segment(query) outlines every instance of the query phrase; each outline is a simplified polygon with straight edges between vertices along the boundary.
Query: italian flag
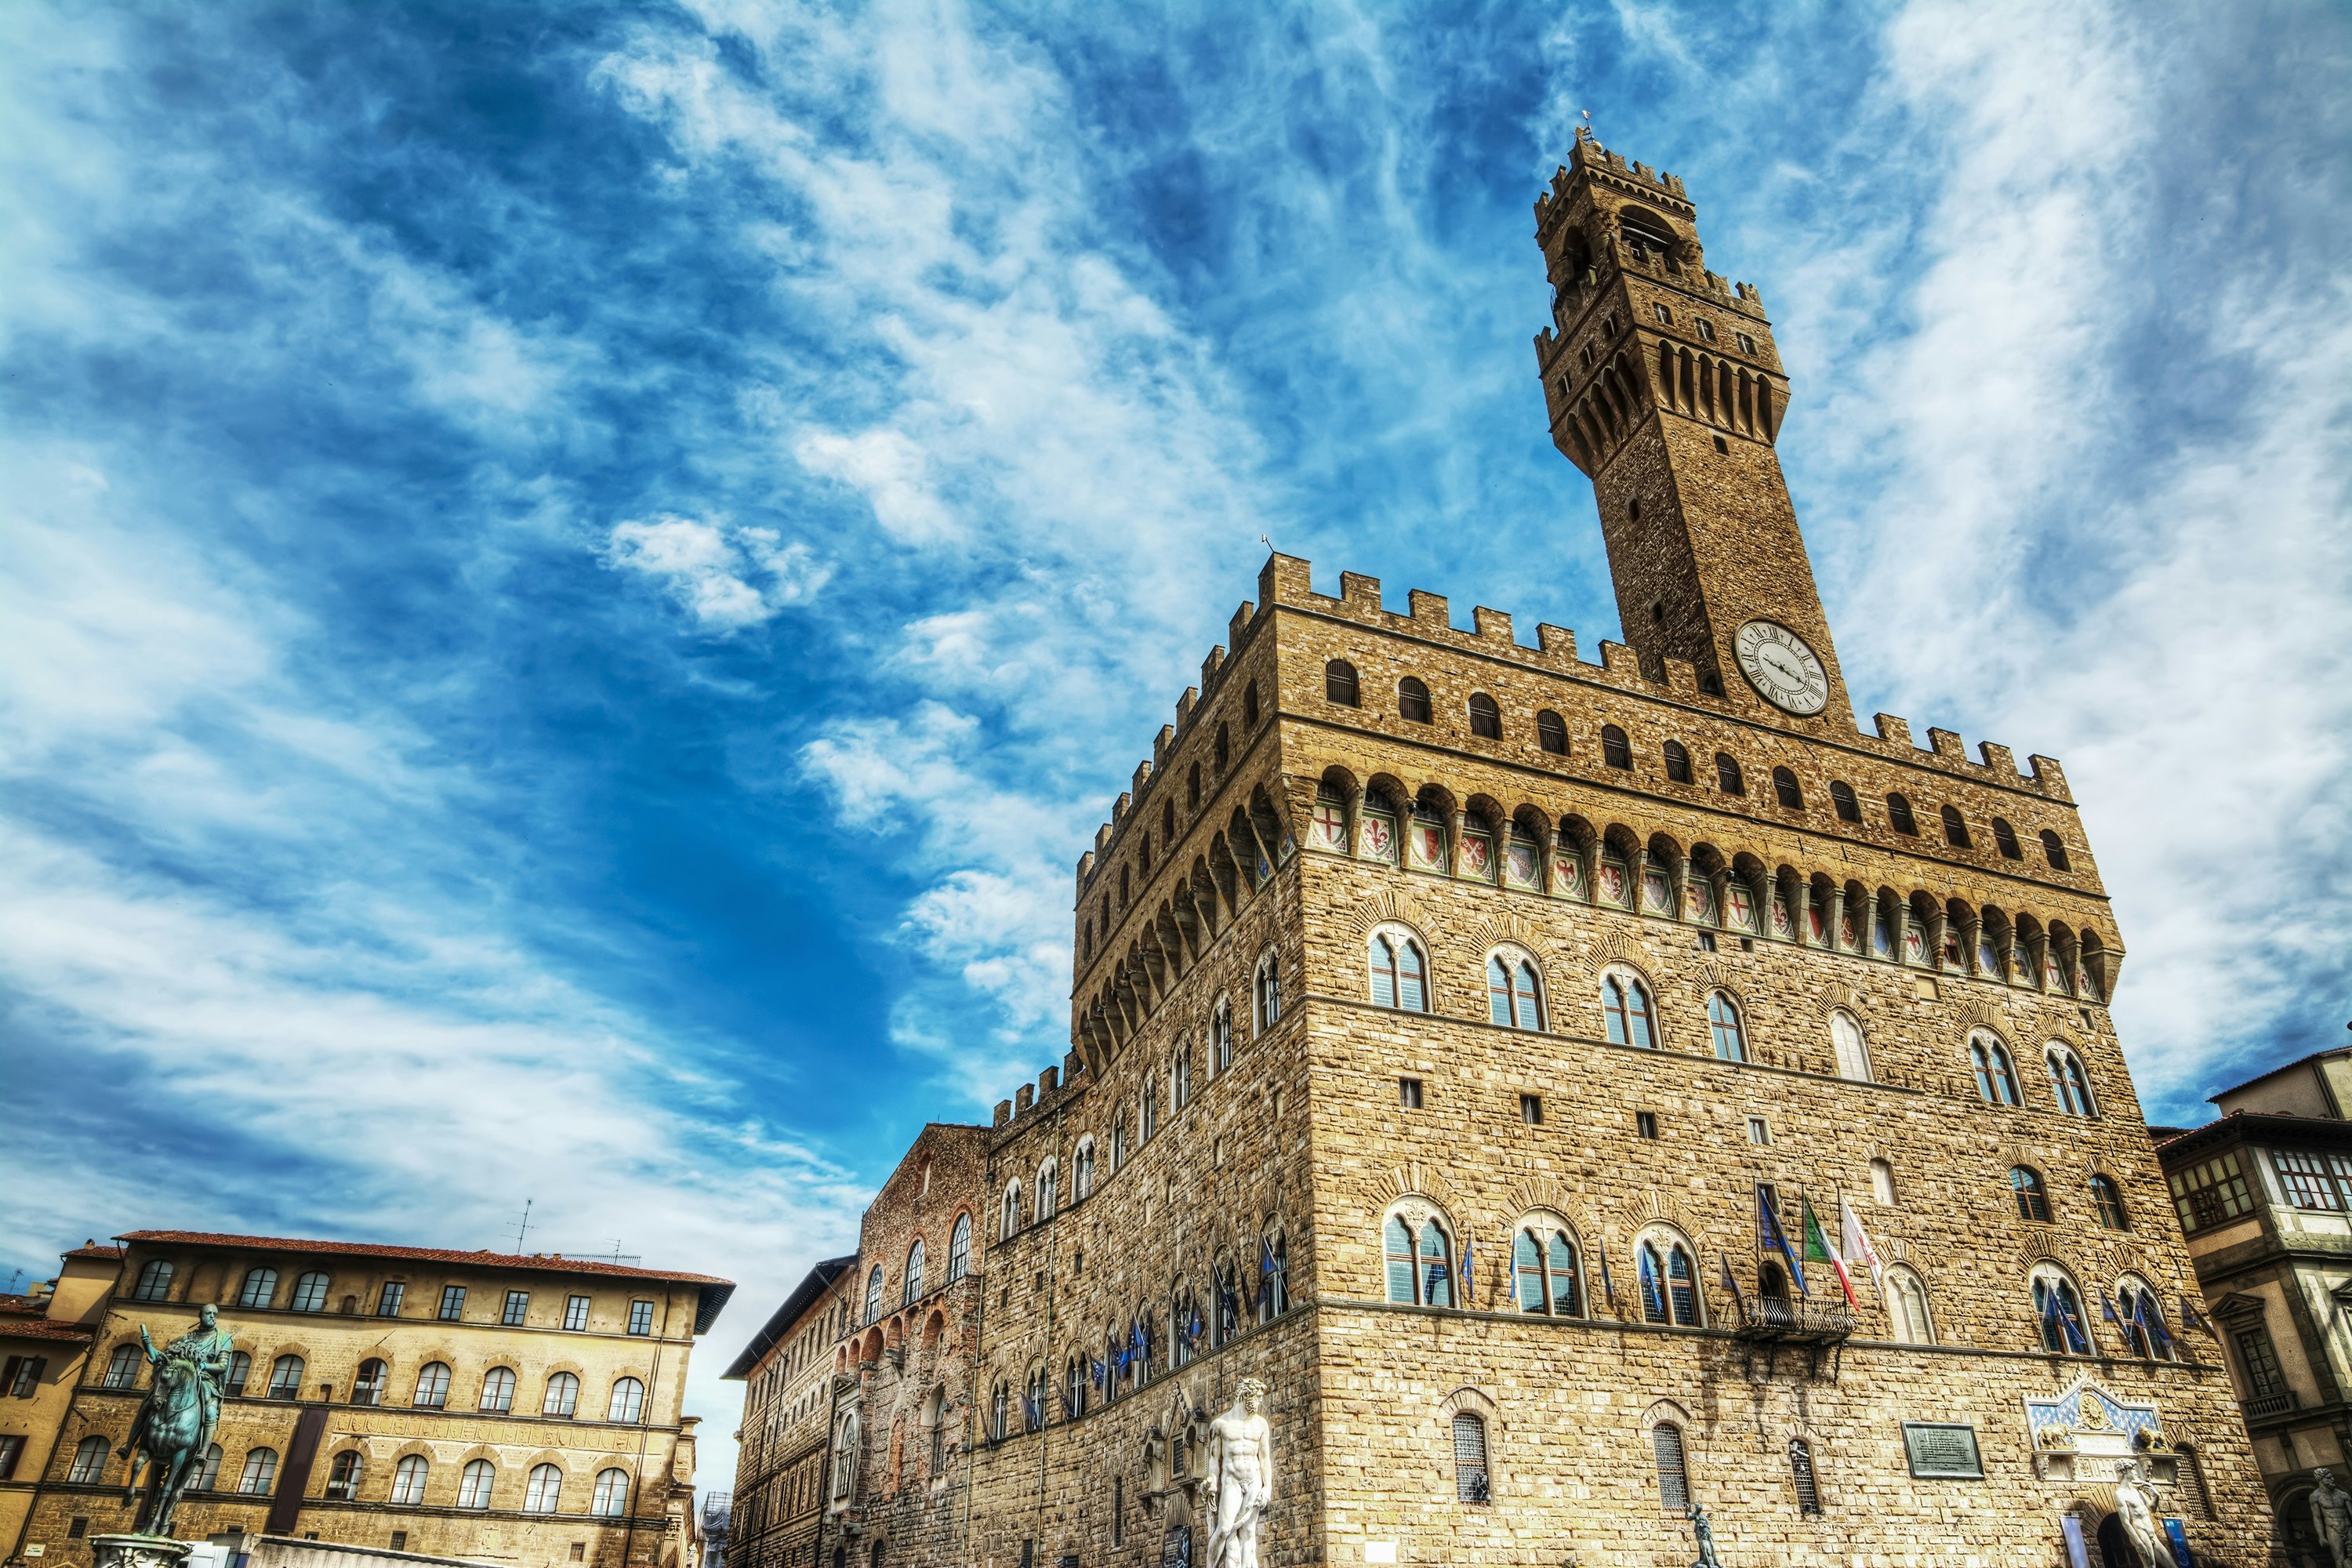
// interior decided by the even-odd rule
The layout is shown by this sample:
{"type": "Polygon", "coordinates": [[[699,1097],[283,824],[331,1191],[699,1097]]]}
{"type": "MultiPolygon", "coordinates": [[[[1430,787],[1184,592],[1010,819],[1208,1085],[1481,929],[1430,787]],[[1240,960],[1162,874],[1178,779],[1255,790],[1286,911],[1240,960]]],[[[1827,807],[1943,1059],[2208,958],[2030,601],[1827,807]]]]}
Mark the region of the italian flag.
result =
{"type": "Polygon", "coordinates": [[[1802,1202],[1802,1223],[1805,1254],[1808,1260],[1827,1262],[1835,1272],[1850,1307],[1859,1310],[1859,1305],[1846,1265],[1837,1247],[1820,1222],[1807,1196],[1802,1202]]]}

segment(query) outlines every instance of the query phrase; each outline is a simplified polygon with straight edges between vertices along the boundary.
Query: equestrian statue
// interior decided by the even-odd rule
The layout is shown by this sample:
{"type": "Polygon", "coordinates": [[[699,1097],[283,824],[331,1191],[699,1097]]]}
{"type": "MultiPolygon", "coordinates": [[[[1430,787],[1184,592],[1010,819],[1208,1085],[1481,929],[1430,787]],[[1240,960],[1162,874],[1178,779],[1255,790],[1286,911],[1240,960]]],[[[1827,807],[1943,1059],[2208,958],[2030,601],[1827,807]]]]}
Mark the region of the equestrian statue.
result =
{"type": "Polygon", "coordinates": [[[201,1308],[199,1324],[156,1351],[143,1324],[140,1330],[141,1344],[154,1373],[117,1457],[132,1458],[122,1500],[128,1505],[137,1494],[142,1462],[145,1465],[146,1493],[134,1517],[133,1531],[144,1536],[170,1538],[177,1501],[201,1471],[217,1424],[233,1351],[231,1337],[218,1327],[216,1309],[209,1302],[201,1308]]]}

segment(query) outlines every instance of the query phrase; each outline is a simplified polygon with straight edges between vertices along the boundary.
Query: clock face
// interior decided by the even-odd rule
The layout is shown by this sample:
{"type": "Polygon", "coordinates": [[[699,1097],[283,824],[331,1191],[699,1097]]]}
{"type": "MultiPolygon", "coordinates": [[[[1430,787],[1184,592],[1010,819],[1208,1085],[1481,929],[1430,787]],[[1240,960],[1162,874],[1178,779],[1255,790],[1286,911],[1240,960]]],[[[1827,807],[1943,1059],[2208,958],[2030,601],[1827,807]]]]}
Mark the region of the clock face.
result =
{"type": "Polygon", "coordinates": [[[1817,656],[1801,637],[1784,626],[1767,620],[1751,620],[1740,627],[1735,637],[1736,656],[1743,674],[1767,700],[1786,711],[1800,715],[1818,714],[1826,705],[1828,691],[1825,671],[1817,656]]]}

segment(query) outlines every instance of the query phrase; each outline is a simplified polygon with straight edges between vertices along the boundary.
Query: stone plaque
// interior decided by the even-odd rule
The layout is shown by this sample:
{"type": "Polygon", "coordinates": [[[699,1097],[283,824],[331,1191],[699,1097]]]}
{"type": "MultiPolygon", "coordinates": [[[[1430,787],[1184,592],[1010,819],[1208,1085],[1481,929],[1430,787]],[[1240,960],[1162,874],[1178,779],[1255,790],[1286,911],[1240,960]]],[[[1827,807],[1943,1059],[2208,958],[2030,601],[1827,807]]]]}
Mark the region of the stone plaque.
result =
{"type": "Polygon", "coordinates": [[[1984,1479],[1975,1429],[1969,1425],[1905,1422],[1902,1426],[1911,1476],[1925,1479],[1984,1479]]]}

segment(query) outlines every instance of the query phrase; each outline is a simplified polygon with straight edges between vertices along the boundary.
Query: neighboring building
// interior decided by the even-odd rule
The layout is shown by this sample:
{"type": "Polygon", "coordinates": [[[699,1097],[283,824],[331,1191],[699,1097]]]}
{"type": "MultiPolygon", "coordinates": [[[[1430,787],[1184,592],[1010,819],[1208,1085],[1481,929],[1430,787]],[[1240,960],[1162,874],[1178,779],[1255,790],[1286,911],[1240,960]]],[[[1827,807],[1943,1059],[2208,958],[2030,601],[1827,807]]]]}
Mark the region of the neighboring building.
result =
{"type": "Polygon", "coordinates": [[[1690,1562],[1689,1501],[1706,1507],[1728,1563],[2117,1563],[2114,1487],[2126,1460],[2147,1465],[2161,1507],[2208,1568],[2269,1562],[2272,1512],[2213,1340],[2184,1327],[2189,1260],[2108,1011],[2125,950],[2061,768],[1883,717],[1859,733],[1774,448],[1790,392],[1758,294],[1706,271],[1683,186],[1584,137],[1534,212],[1555,300],[1537,351],[1555,443],[1593,479],[1628,641],[1581,663],[1571,633],[1476,608],[1468,631],[1429,593],[1391,614],[1374,580],[1343,573],[1336,598],[1311,589],[1307,562],[1276,554],[1076,869],[1071,1054],[976,1131],[929,1126],[867,1216],[857,1265],[869,1320],[839,1346],[835,1456],[815,1568],[1197,1563],[1197,1411],[1225,1407],[1244,1374],[1269,1384],[1279,1475],[1260,1540],[1266,1568],[1442,1562],[1690,1562]],[[1885,1266],[1849,1310],[1831,1268],[1760,1245],[1764,1204],[1801,1249],[1808,1207],[1835,1233],[1849,1205],[1885,1266]],[[976,1209],[965,1278],[936,1299],[931,1248],[976,1209]]]}
{"type": "Polygon", "coordinates": [[[2280,1535],[2294,1568],[2329,1568],[2311,1516],[2310,1499],[2316,1468],[2332,1467],[2342,1483],[2352,1479],[2352,1049],[2337,1048],[2305,1058],[2214,1096],[2221,1118],[2197,1130],[2152,1129],[2210,1317],[2231,1352],[2227,1357],[2252,1436],[2253,1455],[2276,1509],[2280,1535]]]}
{"type": "Polygon", "coordinates": [[[822,1260],[808,1272],[721,1376],[745,1383],[727,1548],[730,1568],[804,1568],[811,1561],[822,1497],[823,1468],[832,1404],[834,1347],[851,1327],[855,1256],[822,1260]]]}
{"type": "Polygon", "coordinates": [[[96,1336],[34,1493],[22,1551],[40,1547],[44,1568],[84,1568],[87,1535],[130,1528],[122,1490],[127,1462],[114,1458],[149,1379],[138,1336],[142,1324],[159,1347],[194,1325],[201,1304],[214,1303],[238,1352],[212,1453],[177,1516],[181,1534],[194,1541],[232,1531],[530,1568],[584,1563],[609,1568],[692,1568],[698,1527],[691,1510],[695,1420],[679,1408],[691,1349],[733,1289],[726,1279],[572,1258],[167,1231],[126,1234],[108,1289],[80,1311],[96,1336]]]}
{"type": "Polygon", "coordinates": [[[699,1512],[702,1534],[702,1546],[698,1568],[722,1568],[726,1563],[730,1531],[732,1497],[730,1492],[716,1491],[704,1494],[699,1512]]]}
{"type": "Polygon", "coordinates": [[[0,1296],[0,1542],[5,1542],[10,1564],[20,1559],[34,1491],[50,1465],[52,1450],[77,1387],[83,1380],[85,1363],[120,1268],[121,1248],[91,1242],[62,1255],[60,1275],[23,1296],[0,1296]]]}

